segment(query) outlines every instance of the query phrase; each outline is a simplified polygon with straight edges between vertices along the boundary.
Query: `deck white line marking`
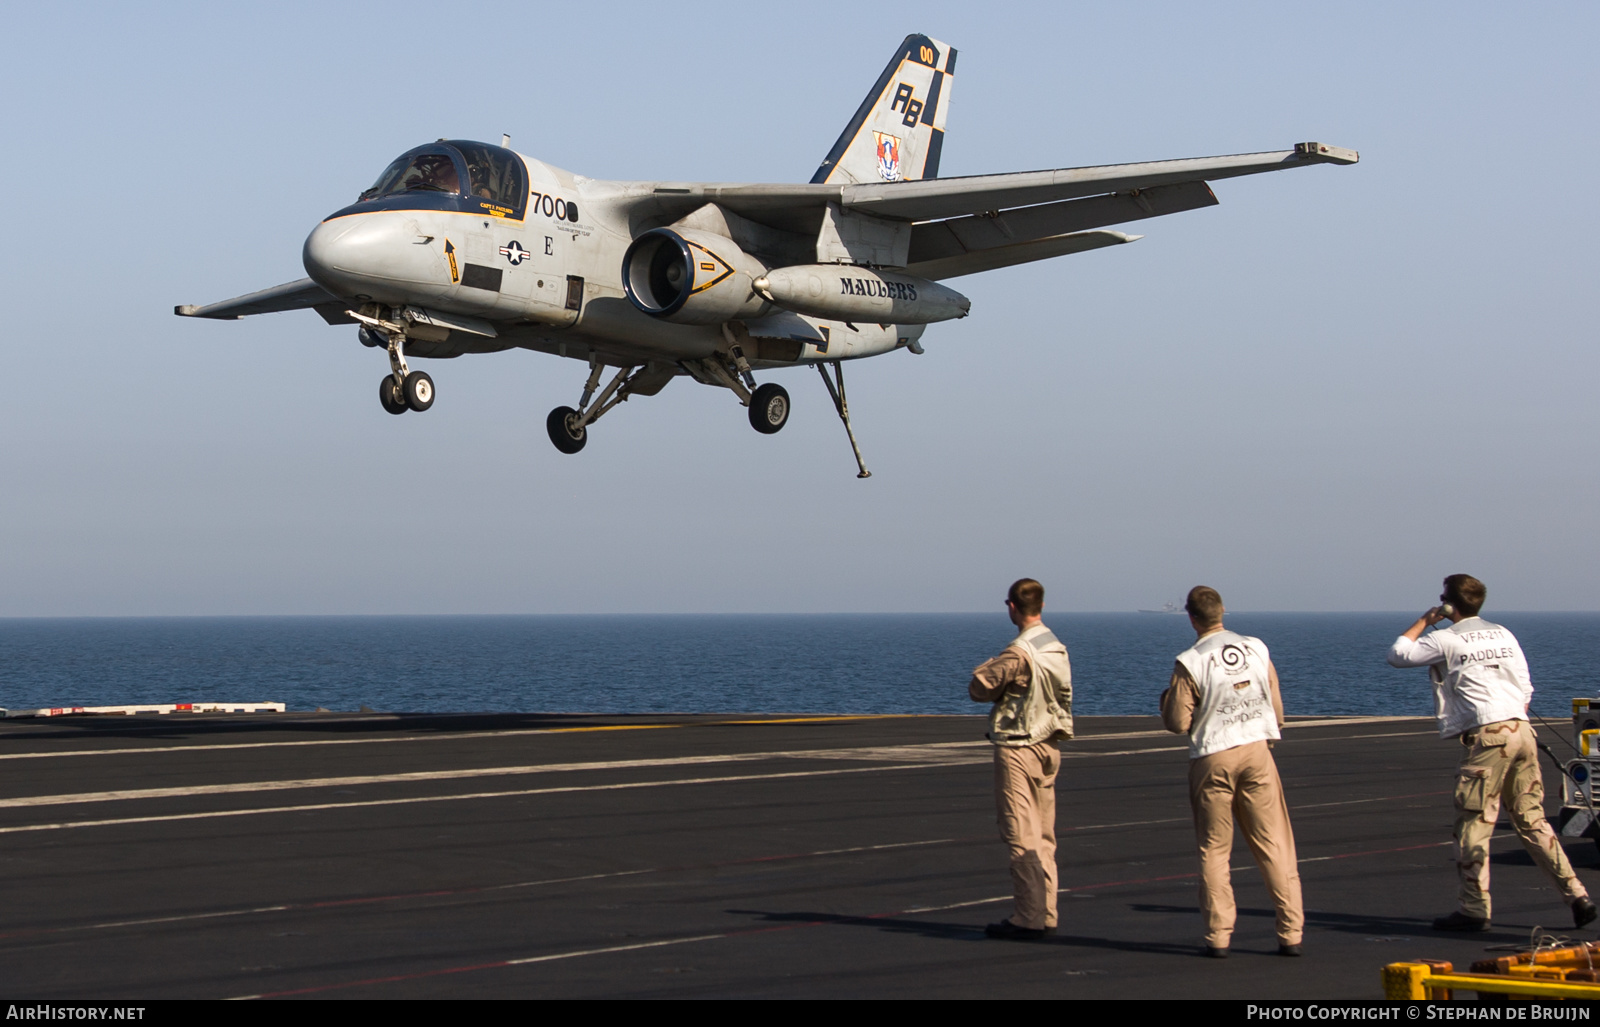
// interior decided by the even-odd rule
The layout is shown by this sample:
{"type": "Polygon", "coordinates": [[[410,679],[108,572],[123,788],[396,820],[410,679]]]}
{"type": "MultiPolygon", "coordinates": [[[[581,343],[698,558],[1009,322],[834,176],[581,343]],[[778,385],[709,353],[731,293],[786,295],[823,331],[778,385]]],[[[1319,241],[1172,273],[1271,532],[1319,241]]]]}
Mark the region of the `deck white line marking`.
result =
{"type": "MultiPolygon", "coordinates": [[[[1368,855],[1385,854],[1451,846],[1456,843],[1452,840],[1440,842],[1422,844],[1389,849],[1374,850],[1317,857],[1300,858],[1296,861],[1300,864],[1344,859],[1368,855]]],[[[1497,842],[1517,839],[1516,834],[1504,834],[1490,837],[1490,844],[1497,842]]],[[[1253,864],[1230,867],[1231,872],[1259,869],[1253,864]]]]}
{"type": "Polygon", "coordinates": [[[1353,726],[1363,724],[1410,722],[1421,722],[1434,723],[1434,717],[1413,716],[1364,716],[1340,717],[1300,721],[1289,720],[1284,726],[1288,728],[1305,728],[1339,726],[1353,726]]]}
{"type": "Polygon", "coordinates": [[[957,752],[946,758],[945,751],[978,745],[989,746],[987,742],[974,743],[958,742],[907,746],[739,753],[632,760],[526,765],[415,772],[164,787],[0,798],[0,808],[19,808],[88,803],[368,785],[468,779],[486,777],[685,766],[792,759],[859,760],[877,762],[932,762],[931,757],[939,757],[938,761],[950,765],[988,761],[987,755],[973,759],[957,752]]]}
{"type": "MultiPolygon", "coordinates": [[[[838,918],[752,929],[737,929],[689,937],[593,948],[543,955],[440,968],[408,973],[234,997],[239,1000],[285,997],[522,965],[580,957],[678,945],[696,942],[742,938],[765,933],[780,933],[817,926],[827,926],[838,918]]],[[[1011,901],[1015,896],[1006,894],[980,899],[934,906],[913,907],[890,912],[844,917],[851,920],[880,920],[894,917],[965,908],[1011,901]]],[[[1060,888],[1062,892],[1085,891],[1139,884],[1158,883],[1199,877],[1197,871],[1181,874],[1060,888]]],[[[1372,850],[1316,858],[1321,859],[1338,859],[1435,847],[1431,844],[1383,850],[1372,850]]]]}
{"type": "MultiPolygon", "coordinates": [[[[1290,729],[1338,726],[1354,726],[1362,724],[1410,721],[1425,721],[1432,722],[1434,718],[1409,716],[1353,716],[1345,718],[1330,718],[1300,721],[1290,720],[1284,725],[1284,729],[1290,729]]],[[[1076,741],[1114,740],[1153,737],[1169,737],[1174,733],[1161,729],[1151,730],[1076,736],[1076,741]]]]}
{"type": "Polygon", "coordinates": [[[1414,798],[1428,798],[1451,794],[1451,790],[1440,790],[1422,793],[1411,793],[1403,795],[1378,797],[1356,800],[1348,800],[1291,806],[1292,810],[1300,810],[1321,808],[1414,798]]]}
{"type": "MultiPolygon", "coordinates": [[[[881,719],[908,719],[927,715],[860,715],[835,716],[669,723],[587,725],[553,728],[510,729],[469,732],[448,732],[368,738],[301,740],[295,741],[222,743],[168,746],[145,746],[104,749],[12,753],[0,754],[0,760],[225,750],[389,743],[513,736],[535,736],[598,732],[667,729],[697,726],[760,726],[772,724],[810,723],[820,721],[839,722],[881,719]]],[[[284,725],[280,730],[292,730],[296,725],[284,725]]]]}
{"type": "MultiPolygon", "coordinates": [[[[918,914],[932,912],[944,911],[1009,901],[1015,897],[1011,894],[935,906],[924,906],[914,907],[901,911],[902,914],[918,914]]],[[[1057,889],[1061,891],[1067,891],[1071,889],[1057,889]]]]}
{"type": "MultiPolygon", "coordinates": [[[[936,754],[946,766],[985,762],[988,756],[969,757],[958,750],[988,748],[987,741],[963,741],[890,746],[735,753],[650,759],[527,765],[232,783],[0,798],[0,809],[247,793],[307,789],[470,779],[486,777],[700,765],[791,759],[817,759],[910,762],[924,762],[936,754]]],[[[1185,744],[1112,751],[1064,751],[1061,758],[1074,760],[1187,751],[1185,744]]]]}
{"type": "Polygon", "coordinates": [[[872,852],[877,852],[955,843],[970,839],[944,838],[896,843],[890,843],[722,860],[704,864],[646,868],[488,885],[436,889],[427,891],[340,899],[323,899],[257,907],[52,927],[24,928],[0,933],[0,943],[12,938],[69,933],[79,931],[180,923],[277,912],[310,912],[338,907],[373,905],[386,902],[470,896],[502,891],[621,878],[651,874],[680,873],[689,871],[872,852]]]}
{"type": "MultiPolygon", "coordinates": [[[[1441,791],[1378,797],[1356,800],[1346,800],[1335,802],[1296,805],[1289,807],[1293,811],[1301,811],[1321,808],[1416,798],[1433,797],[1451,794],[1447,789],[1441,791]]],[[[1163,824],[1192,822],[1192,815],[1186,816],[1136,821],[1063,827],[1058,825],[1057,830],[1058,835],[1066,832],[1102,829],[1111,829],[1138,826],[1151,826],[1163,824]]]]}
{"type": "MultiPolygon", "coordinates": [[[[79,929],[104,929],[134,926],[139,926],[221,918],[275,912],[287,911],[295,907],[291,905],[274,905],[244,909],[137,919],[91,924],[79,929]]],[[[44,929],[50,933],[55,933],[73,928],[44,929]]],[[[46,933],[21,931],[7,934],[26,933],[46,933]]]]}
{"type": "MultiPolygon", "coordinates": [[[[352,738],[265,742],[216,743],[211,744],[128,747],[104,749],[9,753],[0,754],[0,760],[185,752],[373,744],[515,736],[531,736],[573,732],[580,729],[520,729],[362,738],[352,738]]],[[[684,725],[632,725],[636,729],[683,726],[684,725]]]]}
{"type": "MultiPolygon", "coordinates": [[[[903,715],[842,715],[837,717],[766,720],[744,720],[626,725],[602,725],[536,729],[510,729],[490,731],[448,732],[368,738],[319,739],[291,741],[222,743],[193,745],[144,746],[103,749],[10,753],[0,753],[0,761],[8,760],[256,749],[373,744],[518,736],[535,736],[609,730],[643,730],[706,726],[781,724],[817,720],[852,721],[870,719],[894,719],[903,715]]],[[[1427,720],[1419,717],[1351,717],[1306,721],[1289,721],[1285,728],[1317,727],[1410,720],[1427,720]]],[[[1079,741],[1114,740],[1168,735],[1165,729],[1080,736],[1079,741]]],[[[947,744],[966,745],[989,744],[985,742],[947,744]]],[[[282,730],[290,730],[299,725],[285,725],[282,730]]]]}
{"type": "Polygon", "coordinates": [[[930,763],[905,763],[823,770],[654,781],[542,788],[445,795],[240,809],[68,822],[58,822],[0,827],[0,834],[210,819],[278,813],[290,813],[470,800],[603,791],[615,791],[683,785],[729,783],[815,777],[887,771],[949,767],[947,762],[930,763]]]}
{"type": "Polygon", "coordinates": [[[680,938],[627,944],[491,962],[472,966],[456,967],[416,974],[409,974],[293,990],[232,997],[229,1001],[243,1001],[256,1000],[266,997],[285,997],[298,994],[375,984],[388,983],[420,977],[506,967],[562,960],[587,956],[665,947],[728,938],[731,933],[719,933],[680,938]]]}

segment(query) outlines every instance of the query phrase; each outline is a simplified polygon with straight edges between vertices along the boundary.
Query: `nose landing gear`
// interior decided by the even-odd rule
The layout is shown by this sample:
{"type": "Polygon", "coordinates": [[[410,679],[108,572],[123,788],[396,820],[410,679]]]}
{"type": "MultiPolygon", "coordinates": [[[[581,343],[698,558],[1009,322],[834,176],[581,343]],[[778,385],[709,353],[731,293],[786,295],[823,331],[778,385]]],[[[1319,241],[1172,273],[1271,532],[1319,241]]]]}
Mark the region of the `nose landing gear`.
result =
{"type": "Polygon", "coordinates": [[[424,372],[409,370],[404,356],[405,326],[365,315],[353,310],[345,312],[361,324],[360,339],[364,345],[372,346],[383,345],[387,349],[392,373],[380,381],[379,393],[380,403],[388,413],[398,415],[410,410],[421,412],[430,409],[435,399],[435,388],[431,377],[424,372]]]}
{"type": "Polygon", "coordinates": [[[404,414],[408,408],[403,398],[403,394],[396,390],[393,377],[386,375],[380,381],[379,392],[380,402],[386,412],[395,415],[404,414]]]}
{"type": "Polygon", "coordinates": [[[404,375],[402,390],[407,406],[411,409],[418,412],[426,411],[433,404],[435,392],[431,377],[424,372],[412,371],[404,375]]]}

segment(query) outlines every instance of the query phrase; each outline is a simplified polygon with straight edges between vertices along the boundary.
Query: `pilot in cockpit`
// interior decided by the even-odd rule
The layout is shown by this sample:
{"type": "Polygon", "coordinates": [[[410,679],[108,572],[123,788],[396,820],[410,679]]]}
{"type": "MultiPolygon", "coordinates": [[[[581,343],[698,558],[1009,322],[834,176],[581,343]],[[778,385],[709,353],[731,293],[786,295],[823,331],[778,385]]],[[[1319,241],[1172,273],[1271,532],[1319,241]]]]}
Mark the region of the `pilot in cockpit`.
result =
{"type": "Polygon", "coordinates": [[[414,159],[403,181],[402,189],[406,191],[420,189],[459,193],[459,182],[454,164],[449,156],[441,154],[423,154],[414,159]]]}
{"type": "Polygon", "coordinates": [[[491,180],[491,169],[469,158],[468,167],[469,180],[473,185],[472,194],[482,199],[495,199],[488,184],[491,180]]]}

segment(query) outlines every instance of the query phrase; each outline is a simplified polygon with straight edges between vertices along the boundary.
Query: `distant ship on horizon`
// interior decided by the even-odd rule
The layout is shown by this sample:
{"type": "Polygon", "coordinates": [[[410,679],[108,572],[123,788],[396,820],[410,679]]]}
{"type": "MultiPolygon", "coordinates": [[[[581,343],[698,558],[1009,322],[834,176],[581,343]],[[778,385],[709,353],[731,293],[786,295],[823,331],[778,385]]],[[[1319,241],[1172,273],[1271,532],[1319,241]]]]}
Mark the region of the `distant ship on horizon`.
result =
{"type": "Polygon", "coordinates": [[[1186,612],[1184,608],[1172,602],[1165,602],[1161,609],[1139,609],[1138,613],[1157,614],[1181,614],[1186,612]]]}

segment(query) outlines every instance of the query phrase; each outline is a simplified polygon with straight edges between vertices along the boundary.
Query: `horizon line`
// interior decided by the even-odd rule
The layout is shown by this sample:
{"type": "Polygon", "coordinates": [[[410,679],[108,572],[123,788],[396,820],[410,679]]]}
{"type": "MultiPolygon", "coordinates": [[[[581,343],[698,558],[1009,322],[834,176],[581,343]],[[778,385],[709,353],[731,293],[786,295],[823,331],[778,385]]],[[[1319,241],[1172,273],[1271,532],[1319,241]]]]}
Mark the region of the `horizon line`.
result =
{"type": "MultiPolygon", "coordinates": [[[[73,620],[231,620],[252,619],[511,618],[534,617],[562,618],[599,617],[819,617],[831,616],[892,617],[989,616],[1004,620],[1004,614],[990,610],[902,611],[865,610],[815,610],[811,611],[593,611],[541,612],[280,613],[0,614],[0,621],[73,620]]],[[[1327,616],[1376,615],[1416,618],[1418,611],[1368,609],[1362,610],[1232,610],[1227,617],[1274,615],[1327,616]]],[[[1161,617],[1180,617],[1184,612],[1132,609],[1045,611],[1044,616],[1074,616],[1143,615],[1161,617]]],[[[1598,609],[1511,609],[1491,611],[1495,614],[1587,615],[1600,614],[1598,609]]]]}

